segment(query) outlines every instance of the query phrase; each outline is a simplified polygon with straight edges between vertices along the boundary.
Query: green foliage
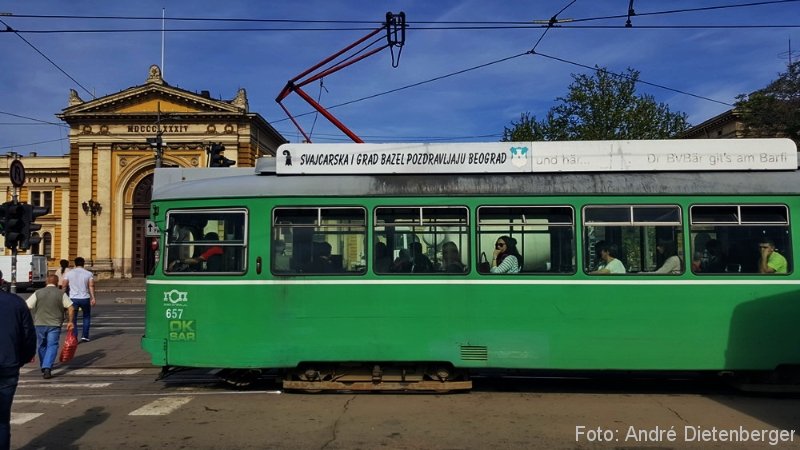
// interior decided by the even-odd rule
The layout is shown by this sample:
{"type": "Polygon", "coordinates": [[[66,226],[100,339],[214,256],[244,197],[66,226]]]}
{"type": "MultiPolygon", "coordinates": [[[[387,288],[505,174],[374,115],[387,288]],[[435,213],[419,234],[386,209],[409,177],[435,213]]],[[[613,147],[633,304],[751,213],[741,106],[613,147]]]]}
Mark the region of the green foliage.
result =
{"type": "Polygon", "coordinates": [[[800,143],[800,61],[788,65],[786,73],[779,73],[779,77],[764,88],[747,95],[743,94],[737,97],[736,110],[745,126],[745,135],[749,137],[788,137],[800,143]]]}
{"type": "Polygon", "coordinates": [[[549,110],[545,119],[539,121],[529,113],[522,113],[519,123],[512,121],[511,126],[504,129],[503,141],[573,140],[648,139],[662,139],[672,137],[688,128],[686,114],[672,112],[665,103],[657,103],[651,95],[636,95],[635,89],[639,76],[639,72],[629,68],[626,77],[621,77],[610,73],[603,69],[598,69],[593,76],[572,74],[573,81],[566,96],[557,98],[558,104],[549,110]]]}

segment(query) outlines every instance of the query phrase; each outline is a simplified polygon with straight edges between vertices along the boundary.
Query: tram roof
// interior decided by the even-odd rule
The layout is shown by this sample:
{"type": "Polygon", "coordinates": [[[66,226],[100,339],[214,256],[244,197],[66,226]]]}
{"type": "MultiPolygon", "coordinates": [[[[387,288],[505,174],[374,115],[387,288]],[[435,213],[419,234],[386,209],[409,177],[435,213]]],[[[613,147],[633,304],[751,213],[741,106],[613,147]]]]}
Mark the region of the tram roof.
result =
{"type": "MultiPolygon", "coordinates": [[[[662,195],[742,194],[797,195],[800,182],[796,145],[789,139],[708,140],[660,141],[605,141],[560,143],[551,149],[559,150],[567,155],[596,153],[597,148],[619,152],[634,149],[646,159],[666,157],[670,154],[689,154],[688,159],[753,154],[770,160],[759,169],[735,169],[736,164],[711,167],[701,164],[685,166],[692,169],[658,171],[658,167],[677,167],[668,163],[644,168],[635,164],[622,165],[620,170],[605,170],[596,164],[587,170],[569,171],[526,171],[486,173],[337,173],[281,175],[281,163],[286,169],[286,153],[278,152],[278,158],[261,158],[255,168],[162,168],[156,170],[152,200],[254,197],[414,196],[549,195],[662,195]],[[660,147],[661,153],[652,153],[660,147]]],[[[436,154],[437,150],[488,151],[496,147],[504,152],[523,143],[491,143],[487,144],[449,144],[445,147],[431,144],[404,144],[399,147],[393,144],[298,144],[282,149],[294,152],[293,156],[326,151],[357,151],[368,156],[371,149],[379,155],[396,148],[428,148],[428,154],[436,154]]]]}

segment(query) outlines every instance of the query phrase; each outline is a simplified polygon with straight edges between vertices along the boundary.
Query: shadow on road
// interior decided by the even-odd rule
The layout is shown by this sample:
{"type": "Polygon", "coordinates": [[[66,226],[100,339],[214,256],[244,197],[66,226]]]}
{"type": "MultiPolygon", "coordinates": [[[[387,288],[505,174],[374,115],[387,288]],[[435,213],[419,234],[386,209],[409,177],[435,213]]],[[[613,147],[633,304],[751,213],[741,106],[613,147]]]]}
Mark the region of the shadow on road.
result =
{"type": "Polygon", "coordinates": [[[20,449],[25,450],[31,450],[44,448],[53,449],[61,449],[76,450],[80,448],[78,440],[94,427],[100,425],[110,417],[110,413],[106,412],[104,407],[93,407],[84,411],[82,415],[72,418],[60,423],[34,439],[20,449]]]}

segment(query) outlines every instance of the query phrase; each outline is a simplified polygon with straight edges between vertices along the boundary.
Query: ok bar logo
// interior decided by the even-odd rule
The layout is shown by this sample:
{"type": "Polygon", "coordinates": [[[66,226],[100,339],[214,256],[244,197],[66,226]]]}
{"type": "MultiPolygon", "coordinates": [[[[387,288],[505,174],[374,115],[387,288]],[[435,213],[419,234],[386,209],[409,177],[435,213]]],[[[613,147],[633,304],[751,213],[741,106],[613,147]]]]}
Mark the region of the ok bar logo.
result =
{"type": "Polygon", "coordinates": [[[170,320],[168,325],[169,327],[169,341],[196,341],[195,320],[170,320]]]}

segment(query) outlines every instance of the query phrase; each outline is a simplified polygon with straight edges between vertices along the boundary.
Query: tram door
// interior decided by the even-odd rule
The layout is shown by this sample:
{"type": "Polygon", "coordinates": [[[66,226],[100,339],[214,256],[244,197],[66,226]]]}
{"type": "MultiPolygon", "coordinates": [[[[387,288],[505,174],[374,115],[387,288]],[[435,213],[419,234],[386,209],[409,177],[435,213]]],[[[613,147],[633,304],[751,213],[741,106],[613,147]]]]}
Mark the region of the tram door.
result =
{"type": "Polygon", "coordinates": [[[145,226],[150,213],[150,202],[152,194],[152,187],[153,175],[151,174],[143,178],[134,191],[133,200],[132,223],[133,223],[132,250],[132,277],[143,277],[151,274],[155,264],[154,252],[151,245],[152,239],[145,236],[145,226]]]}

